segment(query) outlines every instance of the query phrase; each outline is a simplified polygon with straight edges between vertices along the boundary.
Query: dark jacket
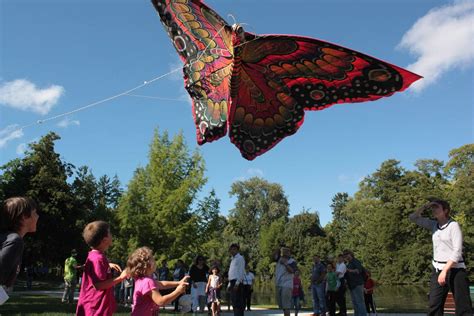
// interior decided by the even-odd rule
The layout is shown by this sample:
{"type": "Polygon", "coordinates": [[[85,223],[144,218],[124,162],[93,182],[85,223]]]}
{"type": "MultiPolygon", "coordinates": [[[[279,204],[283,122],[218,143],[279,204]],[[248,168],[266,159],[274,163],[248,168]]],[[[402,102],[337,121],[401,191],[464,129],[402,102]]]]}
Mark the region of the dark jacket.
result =
{"type": "Polygon", "coordinates": [[[24,247],[24,243],[22,238],[16,233],[12,232],[2,232],[0,235],[0,285],[4,285],[8,287],[12,286],[20,269],[22,256],[24,247]]]}

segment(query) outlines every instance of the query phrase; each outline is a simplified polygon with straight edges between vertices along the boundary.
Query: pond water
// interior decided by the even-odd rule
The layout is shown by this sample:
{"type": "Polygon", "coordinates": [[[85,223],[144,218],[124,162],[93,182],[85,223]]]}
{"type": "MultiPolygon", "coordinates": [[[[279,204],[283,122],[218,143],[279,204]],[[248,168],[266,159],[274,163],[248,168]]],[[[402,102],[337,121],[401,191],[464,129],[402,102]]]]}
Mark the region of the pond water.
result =
{"type": "MultiPolygon", "coordinates": [[[[428,303],[428,285],[395,285],[386,286],[378,286],[374,292],[374,298],[377,308],[397,310],[425,310],[428,303]]],[[[273,283],[259,283],[261,284],[256,284],[252,298],[252,304],[276,305],[275,294],[275,289],[273,283]]],[[[305,307],[311,307],[312,305],[311,292],[305,288],[306,303],[305,307]]],[[[346,300],[348,304],[348,308],[351,308],[350,295],[347,291],[346,294],[346,300]]]]}

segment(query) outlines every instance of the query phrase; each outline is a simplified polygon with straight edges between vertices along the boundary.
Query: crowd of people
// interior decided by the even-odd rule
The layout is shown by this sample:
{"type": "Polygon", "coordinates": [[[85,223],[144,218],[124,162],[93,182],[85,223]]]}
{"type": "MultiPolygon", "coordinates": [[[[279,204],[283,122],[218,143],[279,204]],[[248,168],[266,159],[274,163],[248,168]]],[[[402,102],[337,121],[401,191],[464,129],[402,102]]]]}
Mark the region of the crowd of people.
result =
{"type": "MultiPolygon", "coordinates": [[[[370,274],[354,256],[353,251],[346,250],[335,259],[329,258],[322,263],[320,256],[314,255],[309,288],[311,293],[313,314],[319,316],[336,316],[336,307],[340,308],[338,315],[347,316],[346,297],[346,290],[349,290],[355,315],[366,315],[370,313],[376,314],[373,293],[375,282],[371,279],[370,274]]],[[[296,316],[301,308],[301,303],[305,301],[305,295],[296,261],[291,256],[291,249],[284,247],[275,255],[276,265],[275,275],[276,293],[278,306],[282,309],[285,315],[290,315],[290,311],[294,310],[296,316]]]]}
{"type": "MultiPolygon", "coordinates": [[[[250,272],[237,244],[230,244],[229,249],[231,260],[227,273],[221,274],[222,267],[219,261],[213,261],[210,268],[203,256],[198,256],[188,271],[179,259],[172,274],[165,261],[161,262],[161,267],[157,268],[153,251],[147,247],[141,247],[130,253],[125,267],[109,262],[105,254],[112,243],[112,236],[108,222],[95,221],[86,225],[83,232],[84,241],[91,249],[84,264],[79,266],[74,249],[65,263],[65,289],[62,301],[72,303],[78,270],[83,270],[76,315],[112,315],[116,310],[116,297],[132,307],[131,315],[139,316],[156,315],[160,307],[174,302],[175,310],[199,312],[204,312],[206,307],[213,316],[220,315],[221,289],[226,288],[234,315],[240,316],[251,308],[250,303],[254,274],[250,272]]],[[[450,204],[443,200],[434,199],[410,215],[410,219],[417,224],[432,231],[434,252],[433,263],[433,274],[430,285],[429,315],[442,315],[444,304],[449,289],[453,292],[456,305],[456,315],[472,315],[472,310],[466,268],[462,254],[462,235],[459,224],[450,218],[450,204]],[[422,216],[423,212],[430,209],[434,220],[422,216]]],[[[372,296],[375,284],[370,275],[351,250],[346,250],[334,260],[330,259],[323,262],[319,256],[314,255],[309,289],[312,295],[314,316],[335,316],[337,306],[341,316],[347,315],[345,292],[349,291],[355,316],[365,316],[369,313],[376,313],[375,304],[372,296]]],[[[38,206],[31,198],[15,197],[4,201],[0,216],[0,305],[9,298],[4,288],[13,284],[19,271],[24,246],[23,237],[28,233],[35,232],[38,219],[38,206]]],[[[297,262],[291,255],[291,248],[283,247],[274,253],[275,267],[275,284],[277,303],[286,316],[294,309],[296,315],[305,299],[304,288],[297,262]]]]}

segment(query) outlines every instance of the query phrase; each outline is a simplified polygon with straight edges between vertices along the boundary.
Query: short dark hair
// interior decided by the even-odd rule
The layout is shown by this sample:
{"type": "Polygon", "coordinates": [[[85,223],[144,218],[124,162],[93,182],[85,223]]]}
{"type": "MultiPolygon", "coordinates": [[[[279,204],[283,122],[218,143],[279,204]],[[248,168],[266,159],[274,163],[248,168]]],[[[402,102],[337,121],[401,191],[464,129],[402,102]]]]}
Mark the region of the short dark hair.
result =
{"type": "Polygon", "coordinates": [[[87,245],[95,249],[102,241],[106,237],[107,237],[110,231],[110,227],[108,223],[104,221],[95,221],[86,225],[83,232],[83,237],[87,245]]]}
{"type": "Polygon", "coordinates": [[[233,248],[237,248],[235,249],[240,250],[240,248],[239,244],[235,243],[232,243],[229,247],[229,249],[233,248]]]}
{"type": "Polygon", "coordinates": [[[197,265],[200,260],[205,261],[205,257],[201,255],[198,255],[195,259],[195,264],[197,265]]]}
{"type": "Polygon", "coordinates": [[[343,252],[344,257],[346,255],[352,255],[350,256],[354,257],[354,253],[350,250],[349,249],[345,249],[343,252]]]}
{"type": "Polygon", "coordinates": [[[217,265],[213,265],[210,269],[209,271],[212,272],[212,270],[216,269],[218,274],[219,272],[220,274],[220,269],[217,265]]]}
{"type": "Polygon", "coordinates": [[[24,217],[28,218],[31,217],[31,212],[34,210],[38,210],[38,206],[36,202],[32,199],[28,197],[11,197],[4,201],[2,209],[0,215],[0,230],[12,231],[17,232],[21,229],[22,223],[24,217]]]}
{"type": "Polygon", "coordinates": [[[433,203],[440,205],[443,209],[450,211],[451,211],[450,204],[446,200],[438,199],[440,198],[431,197],[427,199],[432,203],[433,203]]]}

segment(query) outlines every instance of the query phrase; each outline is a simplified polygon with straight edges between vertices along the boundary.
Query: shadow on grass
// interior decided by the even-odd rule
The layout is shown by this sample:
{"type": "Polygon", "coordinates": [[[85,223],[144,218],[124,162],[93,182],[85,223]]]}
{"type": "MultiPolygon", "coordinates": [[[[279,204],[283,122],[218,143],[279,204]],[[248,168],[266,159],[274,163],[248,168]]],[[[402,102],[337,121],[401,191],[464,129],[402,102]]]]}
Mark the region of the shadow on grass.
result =
{"type": "MultiPolygon", "coordinates": [[[[22,295],[20,296],[14,296],[9,299],[6,304],[0,306],[0,316],[9,315],[31,315],[54,316],[75,315],[76,304],[66,304],[61,302],[59,298],[41,295],[22,295]]],[[[120,306],[114,315],[119,315],[121,316],[130,315],[130,309],[120,306]]]]}

